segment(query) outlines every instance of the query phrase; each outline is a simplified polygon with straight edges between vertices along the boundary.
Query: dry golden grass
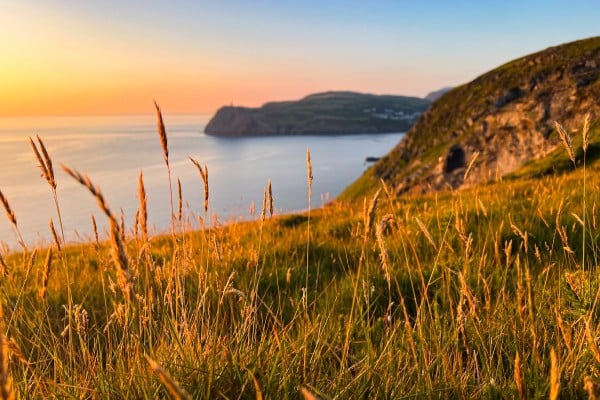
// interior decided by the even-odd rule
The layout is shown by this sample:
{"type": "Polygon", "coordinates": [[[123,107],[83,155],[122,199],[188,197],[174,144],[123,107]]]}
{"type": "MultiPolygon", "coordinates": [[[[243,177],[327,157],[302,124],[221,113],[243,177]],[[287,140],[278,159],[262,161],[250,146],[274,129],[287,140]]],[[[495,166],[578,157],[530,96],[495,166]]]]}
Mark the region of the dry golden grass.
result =
{"type": "Polygon", "coordinates": [[[470,172],[472,169],[476,161],[480,154],[480,152],[475,152],[472,156],[467,168],[463,177],[463,182],[466,182],[470,172]]]}
{"type": "Polygon", "coordinates": [[[157,363],[153,359],[146,355],[145,357],[151,371],[155,374],[171,395],[174,399],[181,400],[193,399],[186,391],[182,389],[178,383],[173,379],[169,373],[165,370],[157,363]]]}
{"type": "Polygon", "coordinates": [[[419,228],[424,235],[432,246],[436,251],[438,250],[438,246],[435,242],[431,234],[425,225],[421,220],[420,218],[416,217],[415,216],[415,221],[416,221],[419,228]]]}
{"type": "Polygon", "coordinates": [[[15,226],[17,225],[17,222],[15,214],[10,205],[8,201],[0,189],[0,202],[1,202],[6,213],[7,217],[11,223],[15,226]]]}
{"type": "MultiPolygon", "coordinates": [[[[0,275],[5,276],[8,274],[8,267],[5,260],[1,253],[0,254],[0,266],[1,270],[0,271],[0,275]]],[[[1,315],[1,310],[0,312],[0,317],[1,315]]]]}
{"type": "Polygon", "coordinates": [[[171,170],[169,160],[169,152],[167,134],[163,119],[162,113],[160,108],[156,101],[154,101],[155,108],[157,117],[157,129],[159,137],[161,147],[163,154],[163,158],[167,169],[170,199],[171,217],[171,233],[174,239],[175,231],[175,218],[173,198],[173,191],[171,175],[171,170]]]}
{"type": "Polygon", "coordinates": [[[53,257],[53,253],[52,248],[49,248],[47,252],[46,259],[44,263],[42,279],[41,286],[38,293],[39,296],[42,301],[45,301],[47,292],[52,263],[53,257]]]}
{"type": "Polygon", "coordinates": [[[313,177],[312,166],[310,149],[307,149],[306,154],[307,177],[308,195],[309,203],[312,196],[312,191],[313,177]]]}
{"type": "Polygon", "coordinates": [[[148,242],[148,225],[147,218],[148,220],[147,207],[147,198],[143,178],[143,174],[141,170],[138,181],[139,214],[138,215],[139,224],[141,229],[143,242],[146,243],[148,242]]]}
{"type": "MultiPolygon", "coordinates": [[[[595,162],[561,176],[501,182],[456,192],[397,198],[387,186],[362,204],[338,202],[306,214],[267,217],[276,188],[265,187],[260,221],[231,224],[195,232],[188,221],[174,237],[158,235],[139,244],[138,235],[125,237],[124,221],[118,222],[97,186],[86,176],[67,168],[68,173],[91,192],[109,221],[109,240],[101,242],[93,215],[94,244],[68,244],[58,239],[38,261],[43,249],[0,257],[5,276],[0,279],[0,322],[3,353],[0,368],[0,395],[39,398],[154,398],[168,395],[180,398],[367,398],[593,398],[598,394],[597,369],[600,364],[598,302],[600,283],[595,266],[600,264],[596,208],[585,206],[600,201],[600,167],[595,162]],[[131,294],[125,302],[112,278],[127,272],[131,294]],[[584,176],[589,176],[590,190],[584,195],[580,187],[584,176]],[[146,354],[160,355],[162,367],[146,354]]],[[[149,224],[142,173],[137,184],[140,201],[136,225],[149,224]]],[[[587,151],[592,162],[598,135],[592,124],[587,151]]],[[[208,168],[195,164],[202,177],[208,168]]],[[[201,200],[196,208],[207,212],[201,200]]]]}
{"type": "Polygon", "coordinates": [[[52,235],[55,245],[58,251],[60,252],[62,247],[60,238],[59,238],[57,233],[52,219],[50,219],[49,226],[50,231],[52,235]]]}
{"type": "Polygon", "coordinates": [[[524,400],[526,398],[524,390],[523,375],[522,366],[520,356],[518,351],[515,356],[514,367],[514,378],[517,389],[518,396],[520,400],[524,400]]]}
{"type": "Polygon", "coordinates": [[[177,180],[177,184],[178,204],[177,219],[179,223],[181,223],[183,216],[183,200],[181,182],[179,178],[177,180]]]}
{"type": "Polygon", "coordinates": [[[560,368],[555,351],[552,347],[550,354],[550,389],[549,400],[555,400],[558,398],[560,391],[560,375],[561,377],[560,368]]]}
{"type": "Polygon", "coordinates": [[[160,108],[156,101],[154,101],[155,108],[157,116],[157,129],[158,133],[164,161],[167,167],[169,167],[169,157],[168,140],[165,126],[163,120],[162,113],[160,108]]]}
{"type": "Polygon", "coordinates": [[[191,161],[196,167],[201,177],[203,184],[204,195],[203,199],[204,199],[203,207],[205,216],[207,215],[209,204],[209,188],[208,169],[206,164],[203,169],[199,162],[191,157],[188,157],[191,161]]]}
{"type": "Polygon", "coordinates": [[[13,390],[12,379],[10,375],[9,366],[9,360],[8,341],[4,334],[0,332],[0,399],[5,400],[11,400],[15,399],[15,394],[13,390]]]}
{"type": "Polygon", "coordinates": [[[555,121],[554,126],[557,131],[564,146],[574,166],[576,166],[575,154],[574,153],[571,137],[564,127],[560,123],[555,121]]]}
{"type": "Polygon", "coordinates": [[[30,136],[29,140],[32,148],[39,163],[39,167],[41,171],[44,178],[53,189],[56,189],[57,186],[54,174],[53,166],[52,161],[43,142],[38,135],[36,137],[38,142],[37,146],[36,144],[30,136]],[[37,149],[39,144],[40,150],[37,149]]]}
{"type": "Polygon", "coordinates": [[[267,200],[269,213],[270,217],[273,217],[274,209],[274,201],[273,196],[272,185],[270,180],[268,180],[267,189],[267,200]]]}
{"type": "Polygon", "coordinates": [[[96,220],[94,215],[93,214],[91,215],[92,229],[94,237],[94,241],[96,245],[99,245],[99,237],[97,225],[96,220]]]}
{"type": "Polygon", "coordinates": [[[27,252],[27,247],[21,233],[17,223],[17,219],[15,214],[10,205],[7,199],[4,195],[0,189],[0,201],[2,204],[8,219],[12,225],[15,233],[16,233],[18,242],[25,252],[27,252]]]}
{"type": "Polygon", "coordinates": [[[29,138],[30,144],[38,161],[42,176],[48,183],[51,188],[52,193],[56,209],[60,227],[62,240],[64,241],[64,230],[61,213],[58,201],[57,188],[57,183],[55,178],[52,160],[41,138],[36,135],[37,145],[31,137],[29,138]]]}
{"type": "Polygon", "coordinates": [[[131,290],[129,263],[127,255],[124,247],[122,229],[119,225],[116,218],[110,209],[100,189],[92,183],[88,176],[82,174],[63,165],[62,167],[65,172],[82,185],[88,189],[88,190],[95,198],[99,207],[109,220],[110,233],[111,253],[114,263],[117,269],[119,280],[119,284],[124,294],[129,297],[131,290]]]}

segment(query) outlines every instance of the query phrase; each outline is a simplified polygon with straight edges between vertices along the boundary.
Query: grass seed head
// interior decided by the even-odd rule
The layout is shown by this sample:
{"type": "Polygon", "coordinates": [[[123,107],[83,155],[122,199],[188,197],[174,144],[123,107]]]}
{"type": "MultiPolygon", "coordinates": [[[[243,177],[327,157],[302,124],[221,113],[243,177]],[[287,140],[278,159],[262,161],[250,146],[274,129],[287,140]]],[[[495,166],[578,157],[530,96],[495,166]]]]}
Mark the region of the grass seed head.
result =
{"type": "Polygon", "coordinates": [[[2,204],[5,210],[7,217],[12,224],[15,225],[17,224],[16,216],[11,208],[9,203],[5,196],[4,195],[0,189],[0,201],[2,204]]]}
{"type": "Polygon", "coordinates": [[[143,178],[143,174],[140,170],[138,181],[138,190],[139,204],[140,202],[139,209],[139,222],[143,237],[143,241],[147,242],[148,238],[147,215],[147,198],[143,178]]]}
{"type": "MultiPolygon", "coordinates": [[[[5,276],[8,274],[8,267],[1,253],[0,254],[0,275],[5,276]]],[[[1,307],[0,308],[0,322],[1,320],[2,314],[1,307]]]]}
{"type": "Polygon", "coordinates": [[[99,245],[99,237],[98,233],[97,224],[94,216],[92,213],[91,218],[93,231],[94,235],[95,243],[97,245],[99,245]]]}
{"type": "Polygon", "coordinates": [[[267,190],[266,187],[263,191],[263,198],[261,212],[260,218],[261,222],[264,222],[266,215],[267,205],[267,201],[268,193],[267,195],[267,190]]]}
{"type": "Polygon", "coordinates": [[[182,222],[182,210],[183,206],[182,189],[180,180],[178,177],[177,181],[177,185],[178,191],[177,190],[178,196],[178,208],[177,217],[178,221],[182,222]]]}
{"type": "Polygon", "coordinates": [[[111,211],[106,201],[99,188],[93,184],[87,175],[83,175],[78,172],[63,165],[62,167],[65,172],[72,177],[82,185],[87,188],[90,193],[96,198],[98,206],[102,210],[109,220],[110,233],[111,253],[114,263],[117,268],[117,274],[120,286],[124,293],[129,296],[131,287],[129,273],[129,265],[123,242],[123,234],[115,216],[111,211]]]}
{"type": "Polygon", "coordinates": [[[52,189],[56,189],[57,186],[54,174],[53,166],[52,161],[46,148],[43,142],[39,136],[36,136],[38,143],[37,145],[30,136],[29,140],[31,145],[37,159],[39,163],[39,167],[42,173],[42,177],[48,182],[52,189]],[[39,144],[39,150],[37,149],[39,144]]]}
{"type": "Polygon", "coordinates": [[[569,134],[561,124],[555,121],[554,122],[554,126],[558,133],[562,142],[570,158],[574,165],[576,165],[576,162],[572,144],[571,138],[569,134]]]}
{"type": "Polygon", "coordinates": [[[273,215],[274,207],[273,203],[274,204],[271,181],[269,179],[268,184],[267,194],[268,196],[268,205],[269,213],[272,218],[273,215]]]}
{"type": "Polygon", "coordinates": [[[437,251],[437,246],[432,236],[425,225],[424,224],[418,217],[415,217],[415,221],[416,221],[418,226],[427,239],[436,251],[437,251]]]}
{"type": "Polygon", "coordinates": [[[468,178],[469,174],[473,167],[476,161],[480,154],[480,152],[478,151],[473,154],[466,171],[463,178],[463,182],[466,182],[467,178],[468,178]]]}
{"type": "Polygon", "coordinates": [[[49,228],[53,237],[54,241],[58,251],[60,252],[61,250],[61,242],[59,238],[53,223],[53,221],[54,220],[50,219],[49,226],[49,228]]]}
{"type": "Polygon", "coordinates": [[[145,358],[149,365],[149,367],[153,374],[158,377],[161,382],[173,397],[175,399],[191,399],[192,398],[184,389],[180,387],[179,383],[172,378],[169,373],[165,370],[156,362],[151,358],[145,354],[145,358]]]}
{"type": "Polygon", "coordinates": [[[203,169],[199,162],[191,157],[188,157],[191,161],[196,167],[202,179],[204,188],[204,213],[206,214],[208,210],[209,202],[209,192],[208,169],[206,164],[203,169]]]}
{"type": "Polygon", "coordinates": [[[584,152],[586,152],[589,144],[589,135],[590,117],[590,113],[587,113],[584,118],[584,122],[582,132],[582,147],[584,152]]]}
{"type": "Polygon", "coordinates": [[[373,223],[375,219],[376,210],[379,197],[381,190],[379,188],[369,203],[368,208],[365,208],[363,217],[365,226],[365,230],[364,235],[366,241],[369,236],[372,229],[373,223]]]}
{"type": "Polygon", "coordinates": [[[49,248],[44,264],[43,274],[42,279],[42,283],[41,287],[38,292],[40,299],[45,300],[48,287],[49,279],[53,257],[52,248],[49,248]]]}
{"type": "Polygon", "coordinates": [[[169,157],[168,144],[167,135],[160,107],[155,100],[154,103],[157,115],[157,128],[161,146],[163,153],[163,158],[168,168],[169,166],[169,157]]]}

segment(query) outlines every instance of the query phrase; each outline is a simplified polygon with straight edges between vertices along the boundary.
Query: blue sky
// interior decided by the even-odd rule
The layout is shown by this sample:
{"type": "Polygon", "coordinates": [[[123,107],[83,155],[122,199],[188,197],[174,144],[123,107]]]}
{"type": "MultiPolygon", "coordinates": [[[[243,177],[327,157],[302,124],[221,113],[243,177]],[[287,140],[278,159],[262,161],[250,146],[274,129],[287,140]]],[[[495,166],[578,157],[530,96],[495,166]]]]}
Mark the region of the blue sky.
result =
{"type": "Polygon", "coordinates": [[[316,91],[343,90],[423,96],[428,92],[444,86],[464,83],[487,71],[513,59],[551,46],[596,35],[597,17],[600,13],[600,3],[588,1],[351,1],[238,1],[107,1],[9,0],[0,18],[4,32],[0,40],[0,64],[5,66],[0,90],[0,114],[54,113],[67,114],[139,112],[148,108],[148,99],[158,98],[164,106],[176,112],[212,112],[224,102],[254,106],[272,100],[293,99],[316,91]]]}

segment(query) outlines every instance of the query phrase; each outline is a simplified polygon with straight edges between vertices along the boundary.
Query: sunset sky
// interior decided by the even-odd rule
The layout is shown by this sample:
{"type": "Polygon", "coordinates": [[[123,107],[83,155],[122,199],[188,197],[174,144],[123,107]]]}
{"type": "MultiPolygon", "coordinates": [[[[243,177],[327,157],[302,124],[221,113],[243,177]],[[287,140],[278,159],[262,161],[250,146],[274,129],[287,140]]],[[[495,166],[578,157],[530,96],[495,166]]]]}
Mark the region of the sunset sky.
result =
{"type": "Polygon", "coordinates": [[[211,113],[224,104],[256,106],[268,101],[294,99],[318,91],[341,90],[422,96],[443,86],[461,84],[511,59],[551,46],[596,35],[600,5],[597,1],[508,0],[504,1],[327,1],[242,0],[196,1],[122,1],[4,0],[0,12],[0,116],[29,115],[72,115],[150,113],[155,98],[168,113],[211,113]]]}

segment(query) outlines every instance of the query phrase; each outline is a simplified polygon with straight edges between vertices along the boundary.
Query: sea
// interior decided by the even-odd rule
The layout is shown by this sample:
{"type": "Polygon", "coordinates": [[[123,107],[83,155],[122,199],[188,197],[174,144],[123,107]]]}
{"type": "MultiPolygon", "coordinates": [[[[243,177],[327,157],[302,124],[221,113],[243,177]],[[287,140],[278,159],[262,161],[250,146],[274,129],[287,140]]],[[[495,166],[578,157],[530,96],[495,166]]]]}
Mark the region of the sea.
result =
{"type": "MultiPolygon", "coordinates": [[[[28,140],[40,135],[52,159],[56,178],[59,207],[61,211],[65,237],[67,242],[86,242],[93,237],[91,215],[95,216],[101,237],[107,237],[107,221],[90,193],[61,169],[62,165],[88,175],[92,182],[100,188],[112,211],[119,218],[122,213],[128,231],[133,229],[135,212],[138,208],[138,177],[142,172],[148,201],[148,219],[153,235],[170,231],[171,215],[169,180],[157,131],[156,115],[120,116],[32,117],[0,117],[0,189],[14,212],[19,230],[28,246],[46,245],[53,240],[48,226],[51,218],[60,234],[57,212],[50,187],[41,175],[39,164],[28,140]]],[[[203,134],[210,115],[165,115],[164,120],[167,132],[174,201],[177,214],[177,180],[181,184],[184,218],[192,228],[259,218],[265,186],[271,181],[276,214],[299,212],[308,209],[306,151],[310,149],[314,179],[312,188],[311,207],[322,206],[336,197],[368,168],[366,157],[382,157],[399,142],[404,133],[223,138],[203,134]],[[208,169],[210,198],[207,219],[203,218],[203,184],[199,173],[188,157],[194,158],[208,169]]],[[[0,214],[0,245],[5,252],[19,249],[18,236],[9,220],[0,214]]]]}

